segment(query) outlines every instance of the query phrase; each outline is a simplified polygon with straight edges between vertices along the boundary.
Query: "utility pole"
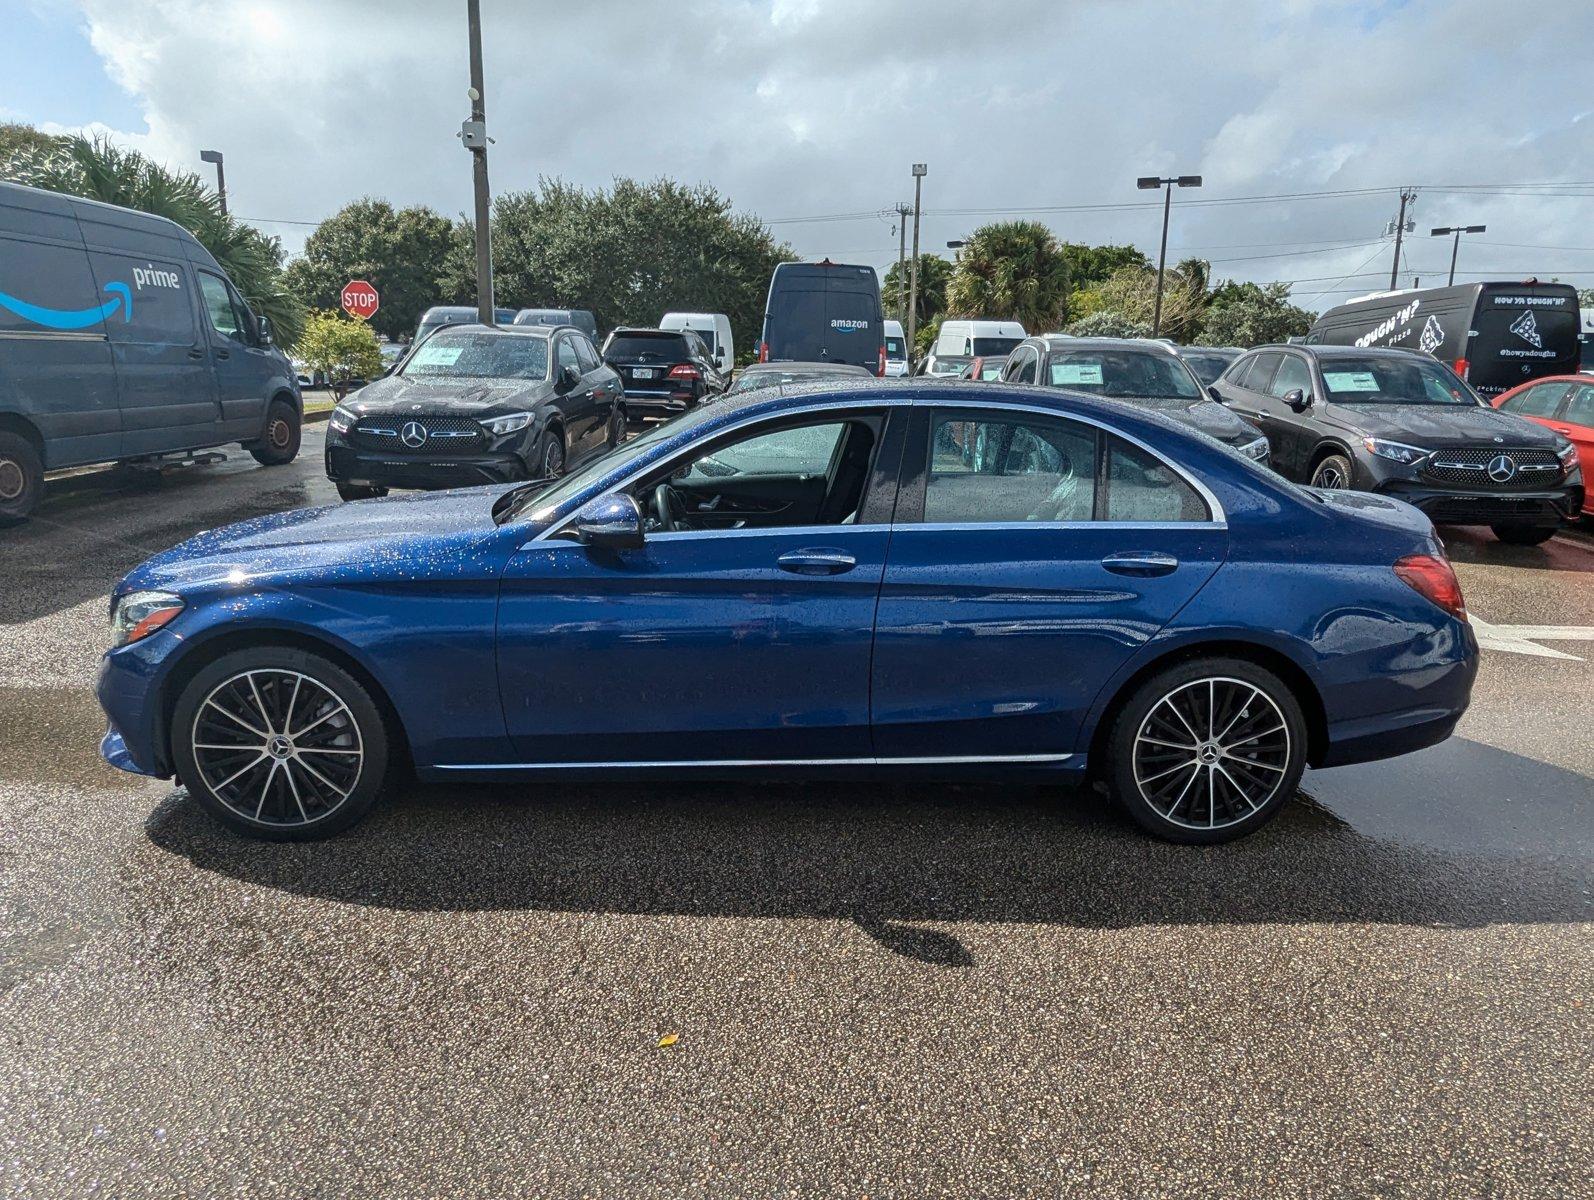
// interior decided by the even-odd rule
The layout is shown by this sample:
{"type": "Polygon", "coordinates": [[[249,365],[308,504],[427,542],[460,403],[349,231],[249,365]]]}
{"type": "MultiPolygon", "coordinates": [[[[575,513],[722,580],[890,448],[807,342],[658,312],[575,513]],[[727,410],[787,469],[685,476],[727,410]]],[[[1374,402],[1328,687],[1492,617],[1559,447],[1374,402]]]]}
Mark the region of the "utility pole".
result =
{"type": "Polygon", "coordinates": [[[1171,195],[1173,186],[1200,188],[1202,184],[1202,177],[1198,175],[1173,177],[1138,177],[1136,187],[1144,191],[1162,187],[1165,191],[1164,212],[1159,253],[1152,337],[1160,336],[1164,286],[1166,247],[1171,211],[1171,195]]]}
{"type": "Polygon", "coordinates": [[[478,319],[483,325],[495,324],[495,311],[490,232],[490,192],[488,180],[483,67],[480,12],[480,0],[467,0],[469,51],[470,87],[467,94],[471,102],[471,115],[461,128],[461,140],[473,156],[476,264],[478,299],[478,319]]]}
{"type": "Polygon", "coordinates": [[[907,205],[899,204],[895,209],[898,218],[899,238],[898,281],[898,300],[899,320],[906,325],[906,294],[904,288],[906,281],[906,235],[907,217],[911,211],[907,205]]]}
{"type": "Polygon", "coordinates": [[[1406,215],[1409,204],[1416,199],[1415,189],[1403,188],[1400,193],[1400,207],[1394,230],[1395,237],[1393,258],[1390,275],[1389,290],[1394,291],[1397,287],[1397,279],[1404,232],[1408,229],[1406,215]]]}
{"type": "Polygon", "coordinates": [[[221,215],[226,216],[228,211],[223,158],[222,152],[214,150],[201,150],[200,155],[201,162],[212,163],[216,166],[218,199],[221,215]]]}
{"type": "Polygon", "coordinates": [[[917,301],[919,282],[919,259],[922,181],[927,171],[927,164],[915,163],[911,166],[915,185],[915,196],[913,212],[913,228],[911,280],[907,318],[907,353],[911,370],[916,352],[917,310],[917,301]]]}
{"type": "Polygon", "coordinates": [[[1474,225],[1462,227],[1443,227],[1431,229],[1431,236],[1440,236],[1453,235],[1453,247],[1447,286],[1453,286],[1459,248],[1459,240],[1461,235],[1465,233],[1479,233],[1486,232],[1486,225],[1474,225]]]}

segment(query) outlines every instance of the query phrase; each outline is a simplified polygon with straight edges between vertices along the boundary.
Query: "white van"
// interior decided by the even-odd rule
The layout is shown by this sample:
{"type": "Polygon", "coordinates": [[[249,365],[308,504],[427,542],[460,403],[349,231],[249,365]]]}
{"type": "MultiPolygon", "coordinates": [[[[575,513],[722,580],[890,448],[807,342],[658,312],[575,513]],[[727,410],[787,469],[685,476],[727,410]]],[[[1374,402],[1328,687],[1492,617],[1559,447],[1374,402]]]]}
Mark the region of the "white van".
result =
{"type": "Polygon", "coordinates": [[[895,320],[888,319],[883,322],[886,354],[885,377],[902,377],[909,375],[909,367],[906,349],[906,337],[901,323],[895,320]]]}
{"type": "Polygon", "coordinates": [[[1022,324],[1014,321],[970,320],[953,319],[942,321],[933,353],[938,356],[1000,356],[1008,354],[1020,344],[1028,335],[1022,324]]]}
{"type": "Polygon", "coordinates": [[[692,330],[698,334],[708,348],[717,366],[724,372],[729,372],[735,365],[734,341],[728,316],[721,313],[667,313],[660,319],[659,328],[668,331],[692,330]]]}

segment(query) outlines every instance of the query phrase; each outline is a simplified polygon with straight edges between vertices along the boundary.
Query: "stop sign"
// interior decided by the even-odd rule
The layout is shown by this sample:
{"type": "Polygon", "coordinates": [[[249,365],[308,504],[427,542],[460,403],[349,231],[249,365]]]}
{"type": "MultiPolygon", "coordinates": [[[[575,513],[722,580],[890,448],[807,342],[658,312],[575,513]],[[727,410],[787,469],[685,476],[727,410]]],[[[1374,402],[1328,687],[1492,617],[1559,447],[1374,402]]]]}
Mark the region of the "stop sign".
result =
{"type": "Polygon", "coordinates": [[[343,309],[356,319],[369,320],[379,309],[379,296],[377,290],[366,280],[353,280],[346,284],[341,293],[341,301],[343,309]]]}

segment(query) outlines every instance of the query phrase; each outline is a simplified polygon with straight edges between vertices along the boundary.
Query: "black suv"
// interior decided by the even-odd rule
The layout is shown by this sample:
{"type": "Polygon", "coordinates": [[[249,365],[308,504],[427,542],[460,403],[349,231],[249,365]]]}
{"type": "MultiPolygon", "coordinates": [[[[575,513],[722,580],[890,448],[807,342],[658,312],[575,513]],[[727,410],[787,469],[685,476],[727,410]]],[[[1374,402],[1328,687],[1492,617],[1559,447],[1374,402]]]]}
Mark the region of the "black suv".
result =
{"type": "Polygon", "coordinates": [[[685,411],[725,391],[729,379],[720,371],[705,343],[695,331],[648,328],[618,328],[610,333],[601,350],[604,359],[622,378],[629,416],[672,416],[685,411]]]}
{"type": "Polygon", "coordinates": [[[1543,542],[1579,513],[1584,490],[1574,446],[1566,438],[1524,419],[1489,407],[1457,374],[1425,353],[1400,349],[1293,345],[1261,347],[1240,357],[1211,388],[1212,394],[1266,433],[1272,448],[1272,466],[1287,478],[1321,487],[1374,491],[1410,502],[1439,524],[1489,525],[1503,542],[1532,545],[1543,542]]]}
{"type": "Polygon", "coordinates": [[[1256,427],[1237,417],[1205,393],[1194,374],[1169,344],[1149,339],[1085,338],[1054,334],[1027,338],[1009,354],[1001,376],[1002,381],[1065,388],[1124,402],[1137,407],[1154,410],[1225,443],[1253,460],[1266,462],[1269,450],[1267,440],[1256,427]]]}

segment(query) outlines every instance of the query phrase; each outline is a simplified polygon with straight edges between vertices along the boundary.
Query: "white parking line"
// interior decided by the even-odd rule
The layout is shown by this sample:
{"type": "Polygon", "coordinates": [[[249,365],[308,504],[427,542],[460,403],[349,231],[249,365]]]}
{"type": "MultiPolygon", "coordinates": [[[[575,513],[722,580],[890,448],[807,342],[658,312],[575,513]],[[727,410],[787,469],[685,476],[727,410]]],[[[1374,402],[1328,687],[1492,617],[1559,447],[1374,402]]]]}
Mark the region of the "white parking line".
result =
{"type": "Polygon", "coordinates": [[[1482,648],[1521,655],[1583,661],[1580,657],[1535,644],[1538,640],[1575,641],[1594,640],[1594,627],[1576,626],[1492,625],[1474,614],[1469,617],[1482,648]]]}

